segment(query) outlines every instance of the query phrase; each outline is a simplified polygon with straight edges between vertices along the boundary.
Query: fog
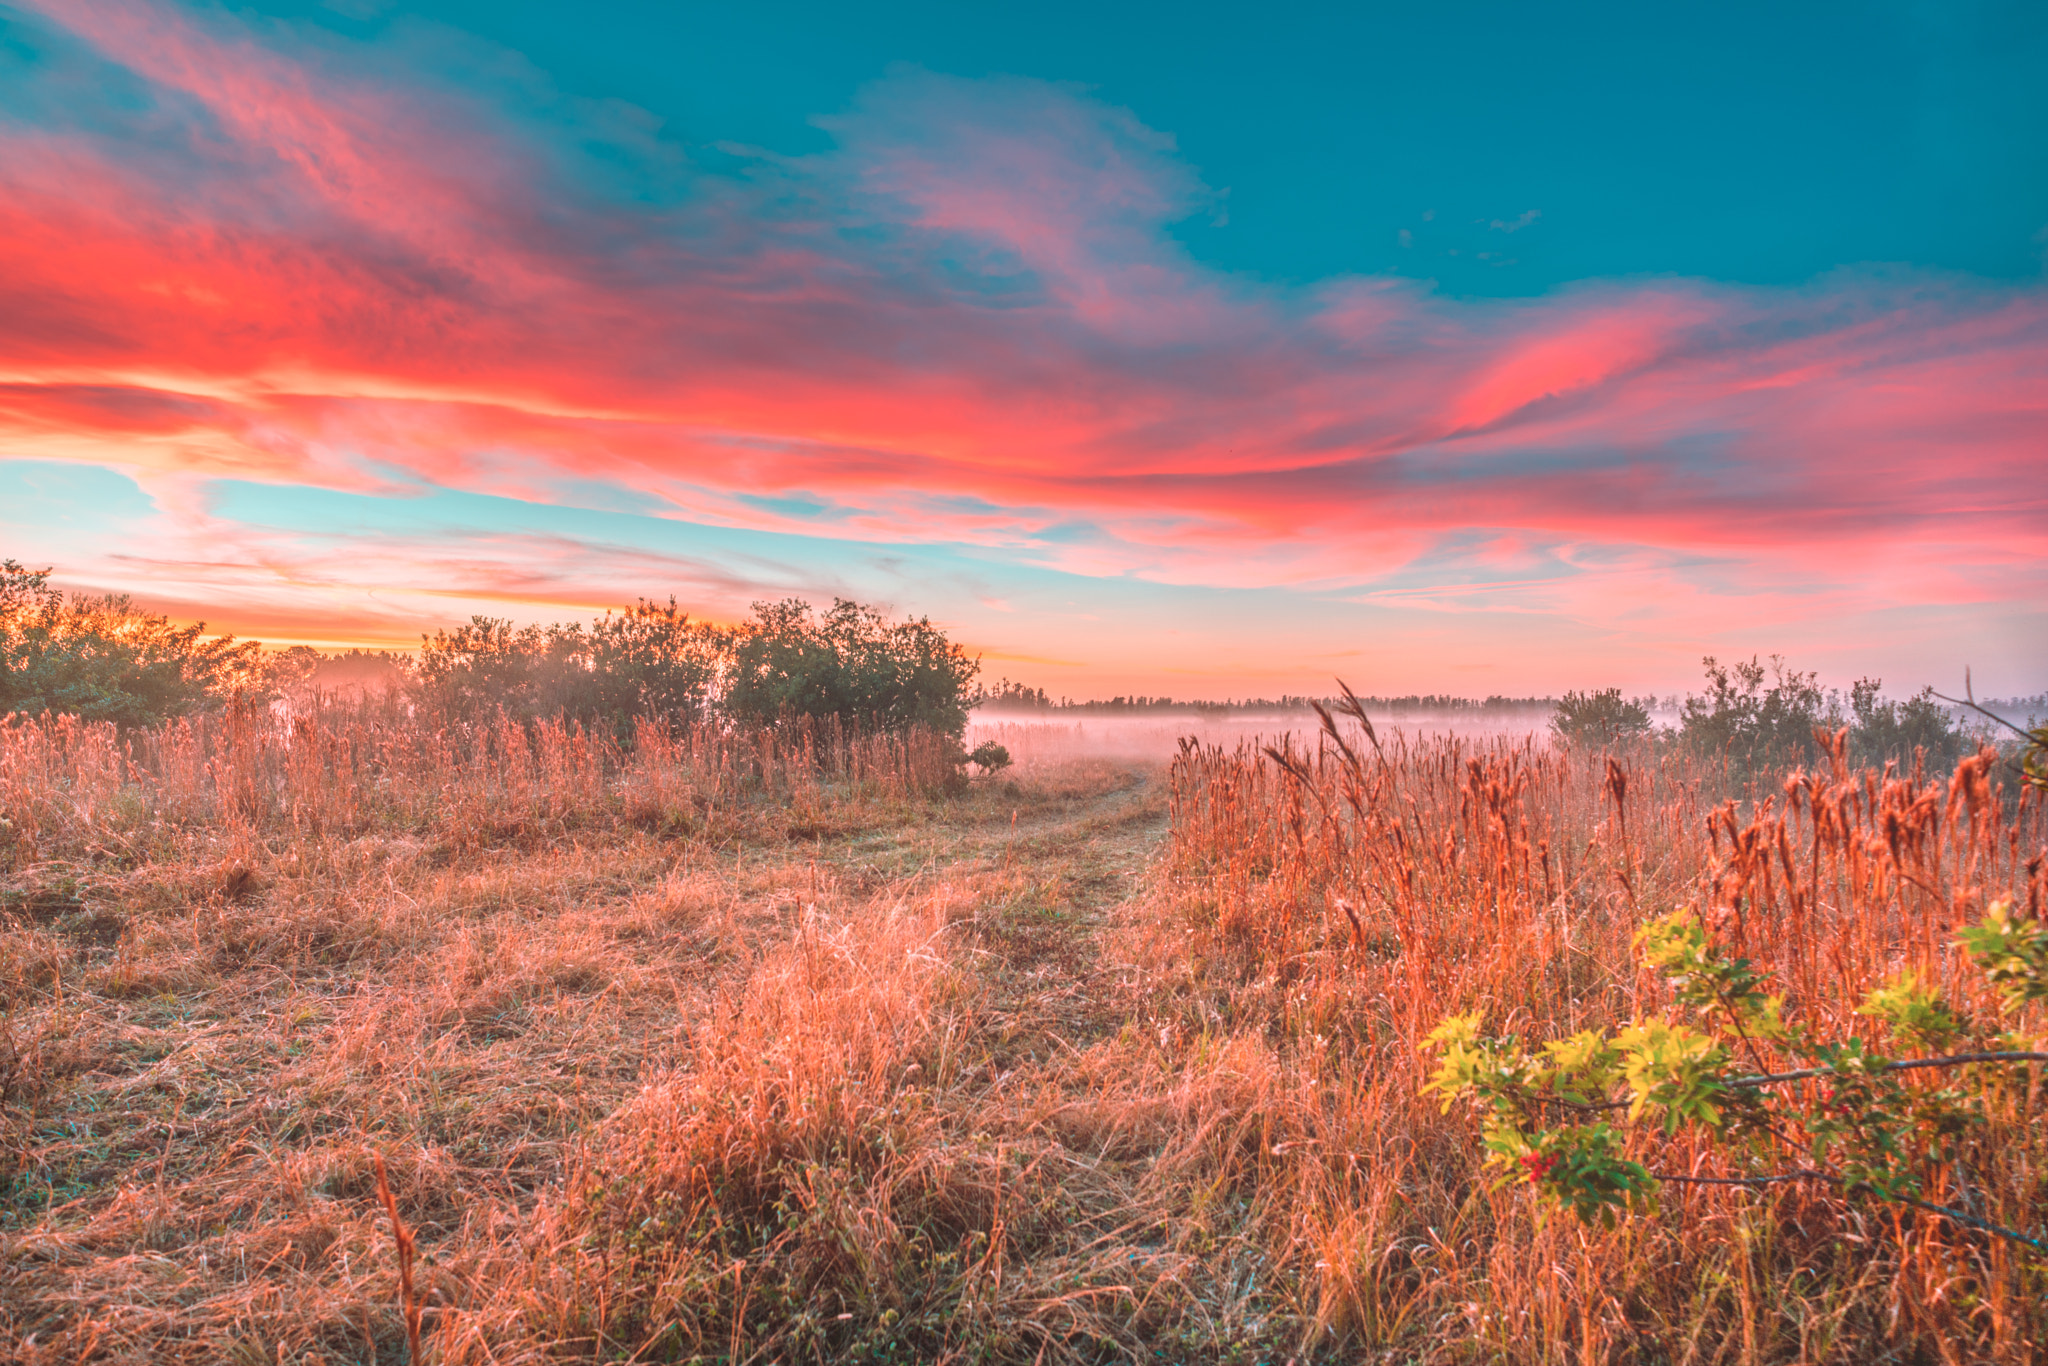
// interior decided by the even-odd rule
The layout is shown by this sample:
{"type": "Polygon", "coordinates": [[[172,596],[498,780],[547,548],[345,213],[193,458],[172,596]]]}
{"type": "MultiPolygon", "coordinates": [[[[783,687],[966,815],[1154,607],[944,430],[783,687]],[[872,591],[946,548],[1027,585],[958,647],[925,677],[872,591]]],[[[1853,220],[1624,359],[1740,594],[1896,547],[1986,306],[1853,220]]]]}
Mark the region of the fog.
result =
{"type": "MultiPolygon", "coordinates": [[[[1190,713],[1117,716],[1032,715],[1027,713],[978,713],[970,719],[964,740],[970,749],[988,740],[1004,745],[1020,769],[1089,757],[1164,762],[1174,756],[1182,737],[1192,737],[1207,745],[1233,749],[1242,744],[1277,744],[1284,735],[1312,747],[1322,726],[1313,713],[1287,712],[1218,715],[1190,713]]],[[[1530,709],[1484,711],[1460,710],[1402,712],[1388,717],[1373,716],[1373,727],[1383,743],[1396,736],[1412,739],[1447,734],[1476,738],[1535,736],[1539,743],[1547,742],[1549,711],[1530,709]]],[[[1340,716],[1347,737],[1356,733],[1356,724],[1340,716]]]]}

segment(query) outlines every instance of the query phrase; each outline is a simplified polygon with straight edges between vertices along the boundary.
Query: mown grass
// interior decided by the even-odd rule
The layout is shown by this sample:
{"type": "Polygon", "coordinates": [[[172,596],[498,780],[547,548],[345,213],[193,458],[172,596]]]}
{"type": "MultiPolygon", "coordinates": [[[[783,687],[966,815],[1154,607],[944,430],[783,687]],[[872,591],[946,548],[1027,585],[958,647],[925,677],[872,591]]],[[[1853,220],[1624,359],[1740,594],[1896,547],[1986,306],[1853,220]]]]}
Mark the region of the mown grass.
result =
{"type": "MultiPolygon", "coordinates": [[[[1066,757],[956,791],[920,755],[709,733],[610,748],[574,734],[423,735],[397,715],[335,714],[283,735],[260,717],[118,745],[107,733],[17,726],[0,735],[0,793],[10,817],[0,935],[6,1193],[0,1331],[22,1361],[397,1361],[406,1354],[395,1243],[375,1186],[381,1156],[399,1216],[416,1236],[423,1354],[430,1361],[1847,1361],[2034,1360],[2043,1336],[2041,1268],[1952,1226],[1843,1207],[1811,1191],[1689,1192],[1610,1232],[1541,1213],[1523,1187],[1493,1188],[1467,1122],[1421,1098],[1417,1042],[1446,1012],[1481,1007],[1533,1031],[1613,1021],[1661,1004],[1628,950],[1642,917],[1692,900],[1785,974],[1799,1010],[1839,1013],[1855,984],[1913,960],[1958,982],[1944,936],[1992,895],[2040,896],[2042,810],[1999,796],[1985,767],[1948,782],[1832,770],[1728,808],[1736,779],[1665,755],[1599,756],[1497,742],[1415,744],[1361,770],[1326,753],[1292,779],[1255,751],[1188,750],[1171,768],[1066,757]]],[[[1969,1179],[2004,1223],[2039,1228],[2045,1210],[2035,1096],[1996,1117],[2005,1164],[1969,1179]]],[[[1716,1157],[1681,1134],[1657,1160],[1712,1172],[1716,1157]]]]}

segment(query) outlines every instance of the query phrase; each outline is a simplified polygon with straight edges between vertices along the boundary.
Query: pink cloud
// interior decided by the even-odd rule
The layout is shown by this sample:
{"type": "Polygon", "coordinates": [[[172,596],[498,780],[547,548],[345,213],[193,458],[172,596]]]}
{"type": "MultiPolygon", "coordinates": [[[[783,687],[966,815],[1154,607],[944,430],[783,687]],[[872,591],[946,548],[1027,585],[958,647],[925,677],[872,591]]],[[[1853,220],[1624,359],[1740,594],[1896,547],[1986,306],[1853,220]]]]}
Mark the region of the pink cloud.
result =
{"type": "MultiPolygon", "coordinates": [[[[146,158],[121,130],[4,128],[0,143],[0,453],[374,492],[402,479],[547,501],[580,480],[629,489],[678,518],[880,541],[957,541],[1071,572],[1207,584],[1341,586],[1415,603],[1519,600],[1571,615],[1648,608],[1640,585],[1729,619],[1791,583],[1909,603],[2038,599],[2048,555],[2048,292],[1913,275],[1845,272],[1797,290],[1742,289],[1692,281],[1590,285],[1531,302],[1460,301],[1377,280],[1289,290],[1221,276],[1192,260],[1163,229],[1206,198],[1170,141],[1127,112],[1042,82],[898,75],[825,124],[840,150],[721,177],[682,169],[654,208],[604,194],[573,156],[524,131],[503,105],[395,72],[386,54],[128,0],[87,0],[43,12],[148,83],[164,103],[148,132],[171,150],[146,158]],[[1604,546],[1641,559],[1625,572],[1564,563],[1556,586],[1408,590],[1471,527],[1506,537],[1459,553],[1475,575],[1526,547],[1604,546]],[[794,494],[829,510],[822,520],[781,505],[794,494]]],[[[1823,599],[1781,593],[1789,613],[1823,599]]]]}

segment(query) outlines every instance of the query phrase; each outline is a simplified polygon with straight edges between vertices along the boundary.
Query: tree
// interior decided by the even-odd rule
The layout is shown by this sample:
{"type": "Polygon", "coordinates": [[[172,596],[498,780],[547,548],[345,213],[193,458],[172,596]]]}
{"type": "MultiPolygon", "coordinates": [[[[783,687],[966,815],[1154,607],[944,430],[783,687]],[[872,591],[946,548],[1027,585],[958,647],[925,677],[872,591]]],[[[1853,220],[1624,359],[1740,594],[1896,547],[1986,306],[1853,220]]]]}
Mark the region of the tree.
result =
{"type": "Polygon", "coordinates": [[[165,616],[144,611],[127,595],[75,595],[68,600],[48,583],[51,570],[32,571],[12,559],[0,561],[0,712],[55,712],[127,726],[148,725],[215,705],[234,689],[258,682],[260,644],[204,635],[204,622],[179,628],[165,616]]]}
{"type": "Polygon", "coordinates": [[[724,633],[709,624],[692,622],[672,596],[664,607],[646,599],[594,621],[588,636],[587,659],[593,685],[587,706],[589,714],[624,730],[634,716],[650,716],[688,722],[702,717],[723,667],[728,644],[724,633]]]}
{"type": "Polygon", "coordinates": [[[1703,660],[1709,688],[1705,696],[1689,696],[1683,705],[1680,740],[1705,752],[1726,754],[1749,766],[1769,759],[1805,761],[1813,755],[1815,727],[1841,719],[1823,705],[1826,699],[1815,674],[1788,670],[1782,657],[1773,655],[1767,667],[1754,658],[1723,667],[1710,655],[1703,660]]]}
{"type": "Polygon", "coordinates": [[[468,624],[424,637],[414,674],[423,697],[451,718],[476,721],[502,713],[520,721],[560,715],[587,725],[603,725],[625,734],[635,717],[652,716],[688,721],[702,716],[722,664],[726,643],[716,628],[691,621],[672,598],[664,607],[645,600],[594,621],[587,631],[578,623],[517,628],[509,620],[476,616],[468,624]]]}
{"type": "Polygon", "coordinates": [[[1558,703],[1551,721],[1551,730],[1563,743],[1597,746],[1609,746],[1644,737],[1651,732],[1651,718],[1644,699],[1624,700],[1620,688],[1612,688],[1597,692],[1567,692],[1558,703]]]}
{"type": "Polygon", "coordinates": [[[1931,686],[1903,702],[1884,701],[1878,696],[1882,680],[1866,677],[1853,684],[1851,691],[1852,728],[1851,741],[1861,761],[1876,763],[1893,760],[1910,765],[1917,751],[1924,751],[1929,765],[1939,770],[1953,767],[1969,744],[1948,708],[1937,699],[1931,686]]]}
{"type": "Polygon", "coordinates": [[[784,715],[837,716],[861,728],[891,731],[922,725],[958,739],[965,729],[969,688],[980,667],[925,617],[892,624],[871,608],[840,598],[822,618],[802,599],[754,605],[754,619],[733,632],[724,706],[735,719],[765,725],[784,715]]]}
{"type": "Polygon", "coordinates": [[[560,674],[581,627],[516,627],[510,620],[479,615],[451,631],[437,631],[430,637],[424,635],[414,673],[423,699],[451,720],[470,721],[485,720],[501,711],[514,719],[529,720],[541,715],[550,692],[559,700],[560,686],[549,688],[549,674],[560,674]]]}
{"type": "Polygon", "coordinates": [[[1032,688],[1003,678],[994,689],[977,686],[969,700],[970,708],[1006,712],[1037,712],[1051,710],[1055,704],[1042,688],[1032,688]]]}

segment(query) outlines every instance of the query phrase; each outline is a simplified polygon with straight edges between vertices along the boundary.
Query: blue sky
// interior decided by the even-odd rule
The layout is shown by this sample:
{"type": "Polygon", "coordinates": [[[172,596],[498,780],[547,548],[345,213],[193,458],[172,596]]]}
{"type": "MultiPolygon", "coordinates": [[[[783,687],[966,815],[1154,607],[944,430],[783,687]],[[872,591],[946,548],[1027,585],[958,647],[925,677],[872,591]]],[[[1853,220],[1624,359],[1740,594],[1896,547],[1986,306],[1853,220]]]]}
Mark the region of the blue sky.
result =
{"type": "Polygon", "coordinates": [[[625,100],[662,119],[685,144],[741,143],[797,155],[830,147],[816,120],[846,108],[860,88],[899,63],[970,78],[1011,73],[1076,84],[1169,135],[1215,196],[1174,231],[1197,258],[1220,269],[1296,281],[1356,273],[1433,278],[1455,293],[1532,296],[1573,280],[1656,272],[1769,285],[1797,284],[1846,262],[1898,262],[2001,279],[2038,277],[2048,237],[2048,6],[2023,3],[1852,3],[1665,5],[1230,5],[1054,3],[1027,6],[612,3],[580,7],[569,22],[558,4],[461,2],[419,7],[364,3],[273,8],[348,32],[379,33],[421,15],[527,55],[563,89],[590,100],[625,100]]]}

